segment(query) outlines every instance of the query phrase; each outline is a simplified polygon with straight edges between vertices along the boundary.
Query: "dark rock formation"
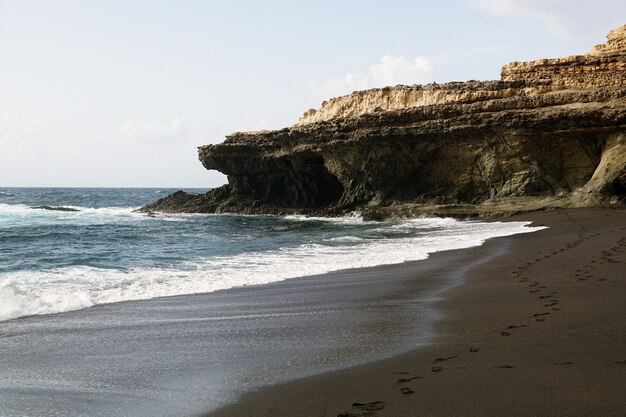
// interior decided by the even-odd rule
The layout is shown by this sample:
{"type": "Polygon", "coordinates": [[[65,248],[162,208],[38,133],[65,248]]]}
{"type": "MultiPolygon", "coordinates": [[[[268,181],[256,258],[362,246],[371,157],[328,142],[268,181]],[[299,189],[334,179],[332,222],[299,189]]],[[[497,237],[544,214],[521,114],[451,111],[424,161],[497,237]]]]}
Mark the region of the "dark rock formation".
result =
{"type": "Polygon", "coordinates": [[[206,169],[215,169],[228,175],[228,184],[203,195],[193,196],[178,192],[146,207],[143,211],[340,214],[357,208],[374,218],[424,213],[475,214],[498,214],[551,207],[569,207],[624,203],[626,195],[626,30],[625,26],[611,32],[606,44],[597,46],[587,55],[559,59],[509,64],[502,69],[502,81],[432,84],[424,86],[401,86],[363,91],[324,102],[319,110],[308,110],[296,125],[282,130],[231,134],[222,144],[200,146],[199,157],[206,169]]]}
{"type": "Polygon", "coordinates": [[[80,211],[80,210],[73,208],[69,207],[57,206],[52,206],[42,205],[40,206],[34,206],[30,208],[35,209],[39,209],[51,211],[76,212],[80,211]]]}

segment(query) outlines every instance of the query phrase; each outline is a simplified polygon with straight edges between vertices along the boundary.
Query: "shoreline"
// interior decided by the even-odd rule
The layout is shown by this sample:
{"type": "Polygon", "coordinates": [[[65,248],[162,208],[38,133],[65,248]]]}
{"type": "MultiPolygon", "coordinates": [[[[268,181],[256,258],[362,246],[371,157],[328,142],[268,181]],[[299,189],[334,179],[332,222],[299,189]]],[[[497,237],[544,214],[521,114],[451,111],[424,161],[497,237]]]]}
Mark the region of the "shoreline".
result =
{"type": "Polygon", "coordinates": [[[239,396],[264,386],[391,357],[432,340],[433,306],[443,290],[461,284],[463,269],[473,263],[491,256],[493,252],[483,245],[465,249],[434,252],[429,259],[375,267],[343,270],[323,274],[213,292],[97,305],[90,308],[56,314],[25,317],[0,323],[0,348],[4,370],[0,378],[0,415],[21,414],[27,408],[31,416],[48,415],[44,410],[61,409],[64,415],[131,415],[136,416],[203,415],[236,400],[239,396]],[[420,280],[413,277],[417,268],[423,276],[420,280]]]}
{"type": "Polygon", "coordinates": [[[211,413],[211,417],[244,416],[455,416],[607,416],[626,415],[626,401],[621,392],[626,383],[626,307],[622,297],[626,292],[626,210],[598,209],[569,209],[544,212],[526,213],[499,220],[532,220],[534,225],[546,224],[550,228],[534,233],[491,239],[477,249],[487,250],[506,241],[510,246],[506,253],[470,269],[463,279],[464,284],[449,290],[435,308],[444,316],[435,324],[435,343],[386,359],[267,387],[245,395],[235,403],[211,413]]]}
{"type": "MultiPolygon", "coordinates": [[[[364,250],[343,251],[344,247],[340,243],[336,251],[334,246],[329,246],[327,253],[332,254],[330,259],[319,260],[317,256],[307,259],[300,256],[300,249],[306,248],[306,244],[292,245],[283,257],[283,247],[271,248],[266,254],[273,255],[278,254],[285,259],[290,259],[290,268],[267,268],[275,260],[266,258],[258,264],[263,266],[247,272],[247,276],[257,276],[257,278],[246,280],[234,274],[233,284],[221,284],[228,279],[218,279],[219,285],[195,286],[179,287],[172,291],[157,289],[136,294],[129,290],[130,296],[120,292],[102,297],[101,292],[95,292],[83,298],[83,302],[74,304],[60,302],[48,304],[39,301],[46,298],[46,293],[34,293],[40,298],[32,297],[32,304],[36,306],[42,305],[46,308],[32,309],[25,303],[15,303],[19,307],[0,309],[0,323],[21,318],[65,313],[108,304],[122,303],[128,301],[140,301],[171,297],[205,294],[242,287],[249,287],[288,280],[307,278],[328,274],[382,267],[412,262],[422,262],[435,253],[459,249],[467,249],[495,235],[510,233],[529,233],[523,223],[514,224],[496,219],[468,219],[464,222],[458,219],[432,217],[422,219],[416,218],[399,219],[395,222],[401,230],[410,229],[412,233],[408,238],[418,240],[428,236],[422,234],[421,229],[425,227],[443,228],[459,232],[461,224],[469,225],[474,221],[491,230],[480,230],[477,235],[465,230],[468,239],[443,239],[435,245],[423,245],[418,241],[418,251],[412,243],[403,240],[402,232],[397,235],[402,239],[388,239],[381,234],[372,241],[357,236],[358,229],[353,240],[364,250]],[[382,244],[382,250],[373,250],[363,242],[382,244]],[[449,228],[450,219],[456,227],[449,228]],[[494,228],[488,228],[495,223],[499,224],[494,228]],[[510,225],[512,230],[502,230],[510,225]],[[422,224],[431,221],[436,224],[422,224]]],[[[244,219],[250,216],[254,222],[260,219],[264,221],[275,218],[288,223],[286,227],[281,225],[277,230],[289,230],[292,225],[291,220],[301,225],[313,220],[322,230],[327,224],[343,226],[343,223],[366,227],[375,231],[391,225],[392,229],[396,227],[395,223],[368,222],[357,216],[352,216],[341,218],[300,218],[293,216],[282,217],[270,215],[227,214],[191,214],[187,216],[200,216],[196,220],[225,218],[244,219]]],[[[126,208],[105,207],[93,209],[70,205],[66,206],[39,206],[17,205],[30,211],[34,208],[45,208],[49,211],[71,212],[78,211],[90,212],[106,210],[106,216],[111,212],[125,216],[131,212],[126,208]]],[[[163,271],[174,274],[180,272],[190,275],[195,275],[198,281],[213,269],[201,267],[211,262],[201,258],[188,261],[199,268],[193,270],[175,266],[164,266],[163,271]]],[[[84,269],[93,276],[96,271],[106,273],[110,270],[100,266],[75,265],[84,269]]],[[[136,268],[131,265],[126,267],[131,273],[142,272],[153,275],[155,271],[141,265],[136,268]]],[[[325,237],[323,244],[334,244],[335,238],[325,237]]],[[[122,269],[120,273],[109,278],[119,280],[119,275],[127,272],[122,269]]],[[[231,256],[238,257],[248,252],[242,251],[231,256]]],[[[254,263],[247,262],[246,268],[255,267],[254,263]]],[[[62,266],[58,268],[64,272],[71,267],[62,266]]],[[[89,291],[89,288],[75,287],[81,291],[89,291]]],[[[254,248],[249,252],[253,255],[258,254],[254,248]]],[[[305,256],[311,253],[303,250],[305,256]]],[[[338,240],[345,240],[341,235],[338,240]]],[[[10,270],[7,275],[15,272],[10,270]]],[[[348,240],[352,241],[351,234],[348,240]]],[[[224,266],[218,263],[218,267],[224,266]]]]}

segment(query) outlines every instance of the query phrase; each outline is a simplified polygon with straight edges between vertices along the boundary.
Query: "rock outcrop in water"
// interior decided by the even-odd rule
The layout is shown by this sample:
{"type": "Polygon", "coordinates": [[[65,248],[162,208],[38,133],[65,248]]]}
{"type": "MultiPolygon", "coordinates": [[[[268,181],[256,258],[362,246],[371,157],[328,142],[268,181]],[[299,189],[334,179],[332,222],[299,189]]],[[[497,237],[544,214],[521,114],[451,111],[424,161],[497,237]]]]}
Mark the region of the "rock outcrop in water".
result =
{"type": "Polygon", "coordinates": [[[228,184],[203,195],[194,196],[179,192],[145,207],[143,211],[340,214],[357,208],[373,218],[430,213],[465,215],[501,214],[551,207],[575,207],[611,204],[622,205],[626,198],[626,25],[609,33],[607,43],[597,46],[585,55],[510,64],[503,67],[501,80],[391,87],[361,91],[324,102],[319,110],[308,110],[294,126],[274,131],[233,133],[222,144],[199,146],[199,159],[207,169],[214,169],[228,175],[228,184]]]}
{"type": "Polygon", "coordinates": [[[52,211],[73,212],[77,212],[81,210],[69,207],[57,206],[52,206],[42,205],[40,206],[33,206],[30,208],[34,209],[38,209],[52,211]]]}

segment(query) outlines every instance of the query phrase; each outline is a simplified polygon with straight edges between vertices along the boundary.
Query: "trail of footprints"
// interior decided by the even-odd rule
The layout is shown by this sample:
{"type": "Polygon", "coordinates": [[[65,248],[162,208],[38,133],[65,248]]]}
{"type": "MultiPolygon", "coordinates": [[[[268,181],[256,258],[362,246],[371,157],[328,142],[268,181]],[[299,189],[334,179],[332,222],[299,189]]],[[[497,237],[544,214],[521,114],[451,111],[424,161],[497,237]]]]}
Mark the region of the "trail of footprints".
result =
{"type": "MultiPolygon", "coordinates": [[[[603,250],[598,258],[592,260],[575,271],[575,276],[580,281],[587,281],[593,279],[593,273],[597,266],[603,264],[621,264],[623,262],[615,258],[626,251],[626,237],[621,237],[614,246],[606,250],[603,250]]],[[[597,281],[606,281],[606,278],[598,276],[597,281]]],[[[619,281],[613,280],[613,284],[619,281]]],[[[626,228],[621,229],[626,231],[626,228]]]]}
{"type": "MultiPolygon", "coordinates": [[[[556,291],[550,291],[547,285],[542,285],[540,281],[529,280],[527,273],[529,269],[542,262],[567,251],[575,248],[580,245],[586,240],[600,235],[596,234],[584,237],[585,227],[576,223],[570,214],[566,214],[566,218],[572,223],[578,226],[578,231],[576,239],[566,245],[550,250],[546,253],[539,251],[536,258],[517,268],[512,274],[519,284],[528,284],[529,294],[537,297],[541,304],[538,312],[534,313],[532,317],[536,323],[544,322],[551,312],[557,312],[561,310],[556,291]]],[[[509,336],[510,332],[502,332],[502,336],[509,336]]],[[[509,327],[509,329],[522,327],[523,326],[509,327]]]]}
{"type": "MultiPolygon", "coordinates": [[[[544,322],[549,314],[561,311],[556,291],[550,291],[547,285],[542,285],[539,281],[529,280],[527,276],[528,270],[543,261],[575,248],[588,240],[599,237],[601,233],[596,233],[585,236],[585,227],[577,223],[570,214],[566,214],[567,219],[580,227],[575,240],[561,247],[551,250],[547,253],[537,252],[537,257],[521,266],[512,273],[517,282],[523,284],[528,284],[529,294],[535,295],[541,304],[538,312],[533,314],[532,318],[537,323],[544,322]]],[[[581,281],[587,281],[593,277],[592,272],[596,265],[600,263],[624,263],[614,258],[618,255],[626,251],[626,236],[618,240],[616,245],[607,250],[604,250],[599,258],[593,260],[576,270],[575,277],[581,281]]],[[[352,410],[346,413],[339,414],[338,417],[358,417],[375,416],[377,411],[384,409],[384,402],[378,401],[371,403],[352,403],[352,410]]],[[[410,372],[397,372],[393,374],[406,375],[396,380],[396,385],[402,395],[407,396],[415,394],[414,383],[426,377],[420,375],[412,376],[410,372]]],[[[430,375],[436,375],[445,370],[460,370],[467,368],[464,366],[444,366],[444,362],[460,358],[457,356],[448,356],[435,359],[430,370],[430,375]]],[[[527,327],[527,324],[512,324],[500,332],[501,336],[506,337],[511,336],[513,331],[527,327]]],[[[494,369],[511,369],[515,367],[507,364],[494,365],[494,369]]],[[[575,363],[570,361],[556,362],[552,365],[564,366],[575,365],[575,363]]],[[[480,353],[480,347],[469,347],[469,353],[480,353]]],[[[626,360],[614,361],[614,364],[626,365],[626,360]]],[[[601,276],[597,281],[606,281],[601,276]]],[[[626,231],[626,226],[621,230],[626,231]]]]}

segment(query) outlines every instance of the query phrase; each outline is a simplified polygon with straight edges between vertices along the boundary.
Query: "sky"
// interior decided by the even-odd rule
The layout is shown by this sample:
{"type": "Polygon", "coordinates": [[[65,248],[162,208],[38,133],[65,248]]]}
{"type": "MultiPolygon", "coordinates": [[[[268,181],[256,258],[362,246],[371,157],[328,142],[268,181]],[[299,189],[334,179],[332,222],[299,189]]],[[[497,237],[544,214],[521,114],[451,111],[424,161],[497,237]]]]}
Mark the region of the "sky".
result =
{"type": "Polygon", "coordinates": [[[242,1],[144,0],[0,0],[0,186],[95,187],[216,187],[226,182],[224,175],[204,169],[198,160],[196,146],[221,142],[231,132],[280,128],[292,125],[305,110],[318,107],[323,100],[360,89],[399,84],[498,79],[501,66],[509,62],[581,54],[604,41],[607,31],[626,23],[626,0],[397,0],[242,1]]]}

